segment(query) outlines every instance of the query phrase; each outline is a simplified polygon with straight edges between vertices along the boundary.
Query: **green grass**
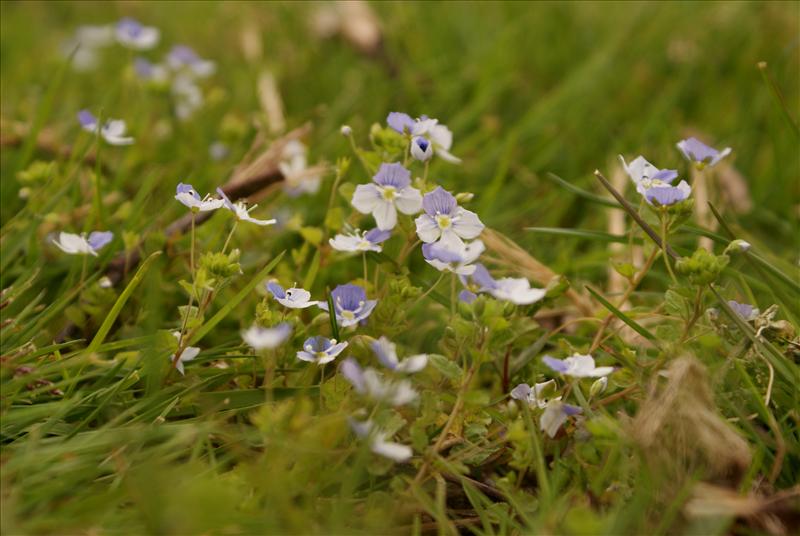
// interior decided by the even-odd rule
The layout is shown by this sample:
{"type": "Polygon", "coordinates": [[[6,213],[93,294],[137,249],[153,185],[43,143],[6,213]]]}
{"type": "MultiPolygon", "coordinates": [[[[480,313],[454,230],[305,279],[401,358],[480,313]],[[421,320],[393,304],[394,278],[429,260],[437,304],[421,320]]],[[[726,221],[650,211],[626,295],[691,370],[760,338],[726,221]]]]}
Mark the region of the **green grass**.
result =
{"type": "MultiPolygon", "coordinates": [[[[768,529],[728,508],[714,515],[691,515],[692,506],[715,499],[701,481],[752,499],[787,493],[800,479],[797,322],[800,318],[800,163],[795,122],[800,115],[800,3],[374,3],[384,38],[380,52],[366,55],[341,37],[321,41],[312,30],[315,4],[252,3],[3,2],[0,29],[2,136],[0,199],[0,341],[3,534],[128,533],[346,533],[751,534],[768,529]],[[542,304],[516,308],[488,298],[452,309],[449,277],[421,300],[438,276],[415,247],[405,259],[403,237],[394,236],[381,254],[367,256],[368,283],[359,256],[343,261],[320,241],[339,230],[341,220],[369,227],[372,218],[354,215],[342,193],[369,179],[338,127],[352,125],[356,144],[369,149],[370,128],[395,110],[438,117],[452,129],[460,167],[433,159],[426,183],[476,195],[468,205],[487,226],[519,243],[524,259],[505,247],[491,248],[484,259],[495,275],[536,278],[533,258],[566,278],[578,299],[555,287],[542,304]],[[320,194],[293,198],[271,189],[254,214],[283,220],[275,227],[238,226],[230,244],[241,251],[241,273],[210,293],[208,309],[189,329],[189,343],[202,349],[180,377],[167,362],[188,296],[179,281],[191,281],[189,232],[167,241],[162,231],[187,212],[172,196],[179,180],[208,193],[229,178],[266,122],[256,85],[265,68],[277,79],[289,130],[310,121],[310,160],[330,164],[320,194]],[[674,142],[693,134],[734,154],[710,173],[711,226],[690,218],[673,227],[667,241],[678,254],[691,257],[700,237],[709,237],[718,256],[735,237],[754,245],[746,254],[734,253],[711,287],[693,285],[684,271],[673,285],[660,255],[623,306],[607,280],[611,257],[627,262],[636,246],[649,256],[653,242],[627,214],[624,231],[609,229],[609,218],[623,210],[592,174],[598,168],[608,178],[619,172],[616,155],[644,155],[657,165],[691,175],[674,142]],[[68,67],[59,47],[82,24],[109,23],[129,15],[163,31],[156,59],[174,43],[186,43],[217,64],[217,73],[202,83],[206,104],[189,122],[175,121],[168,94],[143,88],[129,66],[135,55],[117,46],[107,49],[99,69],[81,74],[68,67]],[[397,342],[401,357],[423,352],[437,356],[412,380],[421,397],[416,406],[374,409],[375,420],[415,451],[410,463],[392,465],[351,433],[346,420],[366,405],[335,368],[345,354],[376,366],[366,338],[384,335],[397,342]],[[591,380],[558,382],[564,400],[585,408],[554,440],[538,432],[539,409],[521,412],[507,401],[508,388],[553,377],[540,357],[590,351],[601,363],[617,366],[604,393],[590,394],[591,380]],[[302,284],[319,300],[338,284],[360,281],[381,303],[356,336],[313,308],[292,314],[264,296],[263,279],[302,284]],[[126,120],[136,143],[130,147],[103,146],[96,161],[94,136],[80,130],[75,118],[81,108],[126,120]],[[46,241],[52,232],[111,228],[116,238],[96,259],[64,255],[46,241]],[[239,331],[255,321],[272,325],[285,318],[296,327],[292,339],[279,350],[260,356],[242,344],[239,331]],[[351,346],[323,372],[294,358],[306,336],[339,332],[351,346]],[[113,288],[101,288],[97,282],[121,250],[141,257],[113,288]],[[777,311],[752,325],[730,314],[729,298],[777,311]],[[747,185],[750,209],[738,211],[722,191],[734,173],[747,185]],[[254,31],[262,51],[260,59],[246,59],[240,41],[254,31]],[[208,146],[223,139],[232,153],[220,162],[209,158],[208,146]],[[447,426],[447,443],[438,455],[433,447],[447,426]],[[274,389],[261,386],[274,367],[274,389]],[[785,109],[767,81],[783,94],[785,109]],[[756,64],[766,61],[767,82],[756,64]],[[95,194],[107,196],[98,212],[95,194]]],[[[197,253],[220,251],[231,228],[230,216],[218,213],[197,228],[197,253]]],[[[656,215],[643,209],[645,224],[658,228],[656,215]]],[[[637,207],[637,193],[628,186],[622,193],[637,207]]]]}

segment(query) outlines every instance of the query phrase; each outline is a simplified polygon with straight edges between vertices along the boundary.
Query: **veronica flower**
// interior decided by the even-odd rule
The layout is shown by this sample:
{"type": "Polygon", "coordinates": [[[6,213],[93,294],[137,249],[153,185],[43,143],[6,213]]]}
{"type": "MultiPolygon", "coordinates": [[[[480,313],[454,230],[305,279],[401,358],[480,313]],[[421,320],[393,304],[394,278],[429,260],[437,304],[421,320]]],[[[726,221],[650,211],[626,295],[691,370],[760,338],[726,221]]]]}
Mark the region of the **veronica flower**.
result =
{"type": "Polygon", "coordinates": [[[158,85],[165,85],[169,79],[169,74],[165,66],[159,64],[155,64],[146,59],[138,56],[134,61],[134,69],[136,74],[141,80],[158,85]]]}
{"type": "Polygon", "coordinates": [[[126,123],[122,120],[109,119],[101,127],[98,122],[97,118],[88,110],[81,110],[78,114],[78,119],[83,129],[89,132],[96,133],[99,131],[101,137],[108,143],[115,146],[129,145],[134,142],[134,138],[125,136],[126,130],[126,123]]]}
{"type": "Polygon", "coordinates": [[[482,240],[476,240],[470,243],[462,243],[457,247],[449,247],[441,242],[423,244],[422,249],[423,255],[427,263],[441,271],[449,271],[464,276],[472,274],[476,269],[476,265],[473,264],[483,252],[485,248],[482,240]]]}
{"type": "Polygon", "coordinates": [[[459,301],[466,302],[464,303],[470,304],[474,302],[477,298],[477,294],[467,289],[462,289],[459,293],[458,297],[459,301]]]}
{"type": "Polygon", "coordinates": [[[579,407],[564,403],[559,400],[554,400],[547,403],[545,410],[540,418],[540,429],[546,433],[550,438],[554,437],[562,425],[567,421],[568,417],[581,413],[582,409],[579,407]]]}
{"type": "Polygon", "coordinates": [[[98,50],[107,46],[113,43],[115,39],[115,31],[113,26],[108,25],[96,26],[88,25],[78,26],[74,36],[64,43],[61,48],[62,53],[69,58],[71,57],[72,66],[79,71],[85,71],[93,69],[98,64],[98,50]]]}
{"type": "Polygon", "coordinates": [[[536,383],[532,389],[527,383],[517,385],[510,393],[511,398],[527,403],[528,405],[537,407],[542,410],[547,407],[549,401],[555,400],[556,401],[561,400],[561,397],[550,398],[545,395],[550,392],[555,392],[555,380],[551,380],[541,383],[536,383]]]}
{"type": "Polygon", "coordinates": [[[279,303],[289,308],[302,309],[318,304],[319,302],[310,300],[311,294],[306,290],[294,287],[284,290],[282,286],[273,280],[267,283],[267,288],[279,303]]]}
{"type": "Polygon", "coordinates": [[[407,404],[414,401],[418,396],[416,391],[411,386],[410,382],[406,380],[396,381],[386,381],[381,374],[372,368],[362,369],[358,363],[352,358],[347,358],[342,363],[340,370],[357,392],[374,400],[385,402],[395,407],[407,404]]]}
{"type": "Polygon", "coordinates": [[[215,191],[221,196],[224,206],[233,213],[238,221],[246,221],[261,226],[275,224],[277,220],[273,219],[269,220],[262,220],[254,218],[248,214],[252,210],[258,206],[254,205],[248,209],[245,203],[241,201],[233,204],[222,189],[218,187],[215,191]]]}
{"type": "Polygon", "coordinates": [[[203,97],[202,92],[193,79],[185,74],[179,74],[174,78],[171,88],[171,92],[175,101],[175,112],[177,117],[182,120],[185,120],[192,116],[203,104],[203,97]]]}
{"type": "Polygon", "coordinates": [[[462,283],[470,293],[488,292],[496,287],[496,282],[482,263],[476,263],[474,271],[470,274],[466,275],[460,275],[459,278],[462,283]]]}
{"type": "MultiPolygon", "coordinates": [[[[175,353],[169,356],[170,363],[174,363],[175,367],[181,375],[185,375],[184,363],[194,360],[200,352],[202,350],[198,347],[186,346],[181,353],[177,363],[175,363],[175,353]]],[[[179,342],[181,338],[181,334],[179,331],[175,331],[172,334],[179,342]]]]}
{"type": "Polygon", "coordinates": [[[273,349],[283,344],[292,332],[292,328],[290,324],[283,322],[273,327],[267,328],[254,325],[248,329],[241,332],[241,336],[246,344],[256,350],[269,349],[273,349]]]}
{"type": "Polygon", "coordinates": [[[295,196],[306,193],[311,194],[318,192],[321,185],[322,177],[318,169],[310,168],[307,161],[307,147],[301,142],[297,140],[290,140],[284,145],[281,155],[281,160],[278,165],[279,170],[284,178],[284,188],[288,195],[295,196]]]}
{"type": "MultiPolygon", "coordinates": [[[[415,150],[423,156],[429,151],[433,152],[451,163],[458,163],[462,161],[449,152],[452,145],[452,133],[444,124],[439,124],[437,119],[432,119],[425,116],[415,120],[407,114],[399,112],[390,112],[387,117],[388,126],[401,134],[407,134],[412,136],[412,156],[415,150]],[[429,143],[427,147],[423,146],[425,141],[429,143]],[[424,142],[417,140],[422,137],[424,142]]],[[[414,157],[424,161],[431,156],[423,158],[414,157]]]]}
{"type": "Polygon", "coordinates": [[[382,230],[391,230],[397,224],[397,211],[410,215],[420,211],[422,204],[422,197],[418,189],[411,187],[410,172],[399,163],[382,163],[371,184],[363,184],[357,186],[351,202],[358,211],[365,214],[371,213],[375,219],[378,228],[382,230]]]}
{"type": "Polygon", "coordinates": [[[337,251],[350,252],[362,252],[371,251],[378,252],[382,251],[381,243],[387,240],[391,236],[391,232],[387,230],[381,230],[377,228],[364,232],[357,229],[348,234],[338,234],[333,238],[329,240],[330,245],[337,251]]]}
{"type": "Polygon", "coordinates": [[[156,46],[160,37],[160,33],[157,28],[144,26],[137,21],[131,18],[123,18],[116,24],[116,36],[119,43],[128,48],[136,50],[147,50],[156,46]]]}
{"type": "Polygon", "coordinates": [[[207,194],[205,198],[201,198],[195,189],[189,184],[179,183],[176,188],[176,192],[175,199],[183,204],[194,212],[203,212],[215,210],[223,206],[224,200],[212,198],[207,194]]]}
{"type": "Polygon", "coordinates": [[[729,307],[735,311],[740,317],[746,321],[753,321],[758,317],[760,313],[759,309],[749,304],[743,303],[738,302],[733,300],[729,300],[728,303],[729,307]]]}
{"type": "Polygon", "coordinates": [[[428,161],[433,155],[433,146],[429,140],[421,136],[417,136],[412,139],[410,151],[412,156],[419,161],[428,161]]]}
{"type": "Polygon", "coordinates": [[[647,190],[652,187],[670,185],[677,178],[678,174],[677,170],[660,169],[651,164],[642,156],[638,156],[629,165],[625,160],[623,156],[618,155],[624,169],[636,186],[637,192],[644,196],[647,190]]]}
{"type": "Polygon", "coordinates": [[[687,160],[695,163],[697,167],[701,169],[706,166],[713,166],[731,153],[731,148],[729,147],[719,151],[703,143],[694,137],[679,141],[676,145],[687,160]]]}
{"type": "Polygon", "coordinates": [[[383,335],[377,340],[372,342],[370,346],[380,362],[386,367],[397,372],[414,373],[423,369],[427,364],[428,358],[427,354],[421,354],[410,356],[401,361],[397,358],[396,345],[383,335]]]}
{"type": "Polygon", "coordinates": [[[205,78],[213,74],[216,68],[215,63],[212,61],[202,59],[191,47],[184,45],[175,45],[168,54],[166,60],[169,67],[175,71],[184,71],[200,78],[205,78]]]}
{"type": "Polygon", "coordinates": [[[517,305],[526,305],[534,303],[544,298],[547,292],[545,289],[536,288],[532,288],[529,281],[524,278],[501,278],[494,280],[494,285],[487,291],[495,298],[511,302],[517,305]]]}
{"type": "MultiPolygon", "coordinates": [[[[371,313],[377,304],[377,300],[367,300],[366,293],[362,287],[351,284],[337,286],[331,293],[334,305],[336,317],[338,324],[343,327],[351,326],[364,321],[371,313]]],[[[328,303],[324,302],[318,302],[318,306],[323,310],[328,311],[328,303]]]]}
{"type": "Polygon", "coordinates": [[[351,428],[356,435],[361,438],[369,438],[371,450],[375,453],[397,462],[404,462],[411,458],[413,452],[411,447],[394,442],[387,441],[387,434],[377,429],[370,420],[360,422],[353,419],[348,419],[351,428]]]}
{"type": "Polygon", "coordinates": [[[605,376],[613,372],[614,368],[610,366],[596,367],[594,358],[590,355],[575,354],[562,360],[548,356],[543,356],[543,362],[554,371],[570,376],[578,378],[589,377],[598,377],[605,376]]]}
{"type": "Polygon", "coordinates": [[[691,194],[691,188],[687,182],[682,180],[677,186],[672,186],[668,185],[651,187],[645,191],[644,196],[648,203],[655,206],[669,206],[687,199],[691,194]]]}
{"type": "Polygon", "coordinates": [[[422,200],[422,206],[424,213],[415,220],[417,234],[423,242],[429,243],[441,240],[442,244],[456,250],[463,245],[463,239],[473,239],[480,235],[484,228],[483,224],[475,213],[458,206],[455,196],[438,186],[434,191],[425,194],[422,200]]]}
{"type": "Polygon", "coordinates": [[[80,235],[71,233],[59,232],[57,238],[52,240],[53,244],[66,253],[70,254],[98,256],[98,251],[110,242],[113,238],[113,233],[109,231],[104,232],[92,232],[87,237],[85,233],[80,235]]]}
{"type": "Polygon", "coordinates": [[[303,345],[303,350],[297,352],[297,358],[304,361],[311,362],[321,365],[331,362],[348,346],[347,342],[337,343],[336,339],[331,339],[321,336],[307,338],[303,345]]]}

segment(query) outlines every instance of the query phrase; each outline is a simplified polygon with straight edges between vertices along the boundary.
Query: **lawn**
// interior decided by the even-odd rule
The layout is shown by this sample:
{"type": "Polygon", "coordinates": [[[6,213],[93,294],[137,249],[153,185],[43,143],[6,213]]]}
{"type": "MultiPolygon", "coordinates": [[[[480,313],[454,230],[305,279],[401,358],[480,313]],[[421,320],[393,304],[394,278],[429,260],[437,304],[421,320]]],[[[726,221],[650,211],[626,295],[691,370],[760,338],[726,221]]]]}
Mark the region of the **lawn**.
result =
{"type": "Polygon", "coordinates": [[[336,2],[2,2],[0,22],[0,173],[0,441],[1,529],[4,534],[792,534],[800,523],[800,18],[798,2],[336,2]],[[639,154],[653,165],[636,167],[639,154]]]}

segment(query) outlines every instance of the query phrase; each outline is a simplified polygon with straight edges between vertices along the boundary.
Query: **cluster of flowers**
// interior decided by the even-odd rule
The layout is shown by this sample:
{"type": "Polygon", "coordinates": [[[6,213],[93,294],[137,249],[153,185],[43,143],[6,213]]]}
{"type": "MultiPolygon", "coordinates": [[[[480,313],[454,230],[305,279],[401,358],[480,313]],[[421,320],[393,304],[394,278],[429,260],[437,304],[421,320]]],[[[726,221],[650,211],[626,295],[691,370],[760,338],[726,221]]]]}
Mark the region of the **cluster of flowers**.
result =
{"type": "MultiPolygon", "coordinates": [[[[203,94],[197,82],[214,74],[216,67],[214,62],[201,58],[191,47],[180,44],[172,47],[161,63],[155,63],[142,56],[137,56],[134,60],[134,71],[142,81],[160,87],[169,87],[174,101],[175,114],[180,119],[188,119],[203,103],[203,94]]],[[[74,37],[65,44],[64,51],[72,56],[73,66],[79,70],[93,69],[99,61],[99,51],[115,43],[138,52],[153,50],[160,42],[160,32],[158,28],[146,26],[131,18],[123,18],[114,25],[82,26],[78,28],[74,37]]]]}
{"type": "MultiPolygon", "coordinates": [[[[657,206],[669,206],[688,199],[691,194],[691,186],[684,180],[673,186],[674,181],[678,178],[678,170],[660,169],[653,165],[642,156],[638,156],[629,165],[620,154],[620,160],[624,169],[634,183],[637,191],[649,204],[657,206]]],[[[690,138],[679,141],[676,145],[685,158],[699,169],[715,165],[732,152],[730,148],[719,151],[690,136],[690,138]]]]}

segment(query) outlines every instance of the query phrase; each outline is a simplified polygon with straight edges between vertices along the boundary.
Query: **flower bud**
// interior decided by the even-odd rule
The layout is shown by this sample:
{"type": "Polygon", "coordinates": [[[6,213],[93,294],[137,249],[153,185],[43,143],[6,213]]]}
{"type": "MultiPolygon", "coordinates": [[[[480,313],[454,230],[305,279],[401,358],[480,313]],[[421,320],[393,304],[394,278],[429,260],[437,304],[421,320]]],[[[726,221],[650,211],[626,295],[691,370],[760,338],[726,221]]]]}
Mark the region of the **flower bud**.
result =
{"type": "Polygon", "coordinates": [[[590,388],[590,397],[594,397],[598,395],[603,393],[606,389],[608,384],[608,376],[604,376],[594,381],[590,388]]]}
{"type": "Polygon", "coordinates": [[[459,203],[465,203],[470,202],[474,198],[474,194],[470,192],[460,192],[455,195],[456,201],[459,203]]]}
{"type": "Polygon", "coordinates": [[[751,247],[750,243],[744,240],[738,239],[731,241],[724,251],[725,254],[736,253],[743,253],[749,251],[751,247]]]}
{"type": "Polygon", "coordinates": [[[348,125],[342,125],[340,129],[340,132],[342,136],[349,137],[352,135],[352,128],[348,125]]]}
{"type": "Polygon", "coordinates": [[[431,142],[425,138],[420,136],[418,136],[412,139],[410,150],[412,157],[420,161],[428,161],[433,155],[433,148],[431,142]]]}

